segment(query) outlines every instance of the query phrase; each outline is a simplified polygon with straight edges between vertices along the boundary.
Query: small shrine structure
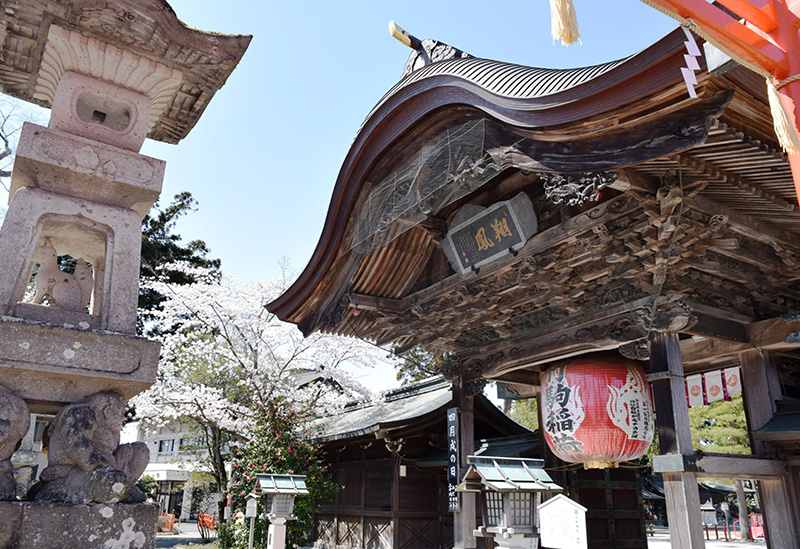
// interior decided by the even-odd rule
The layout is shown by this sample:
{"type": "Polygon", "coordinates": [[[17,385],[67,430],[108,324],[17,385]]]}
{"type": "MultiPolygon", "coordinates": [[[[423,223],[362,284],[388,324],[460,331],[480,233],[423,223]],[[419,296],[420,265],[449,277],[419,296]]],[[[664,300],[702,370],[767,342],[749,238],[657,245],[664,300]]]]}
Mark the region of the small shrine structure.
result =
{"type": "MultiPolygon", "coordinates": [[[[456,482],[451,482],[447,473],[450,464],[446,429],[455,405],[452,384],[437,376],[386,392],[379,400],[346,408],[341,413],[318,420],[312,428],[320,431],[319,440],[334,480],[343,487],[332,500],[324,502],[315,516],[314,547],[318,549],[386,547],[451,547],[453,543],[453,502],[457,501],[456,482]]],[[[506,416],[482,395],[475,395],[473,425],[455,427],[468,429],[474,440],[467,453],[481,456],[538,457],[541,453],[539,437],[506,416]]]]}
{"type": "Polygon", "coordinates": [[[33,0],[4,3],[0,21],[0,91],[53,110],[47,128],[25,122],[20,135],[7,210],[0,234],[0,400],[0,545],[7,547],[61,546],[106,547],[114,543],[153,547],[157,506],[139,504],[145,497],[134,485],[147,463],[148,451],[145,443],[120,444],[120,430],[127,400],[155,383],[160,344],[136,336],[142,219],[160,194],[165,163],[138,153],[146,137],[174,144],[186,136],[244,54],[251,37],[205,33],[185,27],[165,1],[33,0]],[[30,412],[56,414],[43,439],[49,462],[24,502],[19,501],[9,459],[30,426],[30,412]]]}
{"type": "MultiPolygon", "coordinates": [[[[703,548],[697,479],[705,476],[758,479],[770,548],[799,547],[797,416],[791,404],[800,396],[800,315],[800,214],[790,166],[774,135],[764,78],[734,63],[709,68],[701,39],[681,27],[643,51],[620,60],[578,69],[540,69],[477,58],[447,45],[399,33],[413,50],[402,79],[370,111],[341,166],[318,247],[297,281],[267,308],[309,334],[317,330],[358,336],[396,345],[400,353],[416,347],[453,354],[442,372],[457,383],[460,414],[468,417],[486,380],[498,380],[535,394],[543,371],[602,352],[638,362],[653,386],[660,452],[654,467],[663,473],[671,536],[676,547],[703,548]],[[684,376],[740,366],[753,452],[752,456],[706,456],[692,449],[684,376]],[[687,90],[685,71],[693,73],[698,83],[687,90]]],[[[552,475],[587,512],[588,547],[647,547],[642,516],[635,511],[615,512],[609,487],[631,481],[614,479],[630,469],[592,469],[552,475]]],[[[454,547],[475,548],[476,511],[474,496],[464,493],[454,527],[454,547]]],[[[551,453],[546,467],[565,467],[551,453]]]]}

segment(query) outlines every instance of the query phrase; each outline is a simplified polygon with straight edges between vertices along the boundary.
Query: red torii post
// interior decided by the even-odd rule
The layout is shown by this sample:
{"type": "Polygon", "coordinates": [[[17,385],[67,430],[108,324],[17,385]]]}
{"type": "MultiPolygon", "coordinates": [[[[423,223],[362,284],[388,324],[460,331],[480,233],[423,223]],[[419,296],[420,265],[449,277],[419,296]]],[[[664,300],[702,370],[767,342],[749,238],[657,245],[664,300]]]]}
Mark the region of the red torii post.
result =
{"type": "MultiPolygon", "coordinates": [[[[687,25],[736,59],[772,81],[776,87],[790,126],[794,128],[795,135],[800,135],[796,105],[800,102],[800,38],[797,31],[800,26],[800,0],[717,0],[718,3],[743,19],[739,20],[704,0],[641,0],[645,3],[669,15],[687,25]]],[[[782,145],[788,154],[796,191],[800,200],[800,146],[788,142],[779,135],[782,145]]]]}

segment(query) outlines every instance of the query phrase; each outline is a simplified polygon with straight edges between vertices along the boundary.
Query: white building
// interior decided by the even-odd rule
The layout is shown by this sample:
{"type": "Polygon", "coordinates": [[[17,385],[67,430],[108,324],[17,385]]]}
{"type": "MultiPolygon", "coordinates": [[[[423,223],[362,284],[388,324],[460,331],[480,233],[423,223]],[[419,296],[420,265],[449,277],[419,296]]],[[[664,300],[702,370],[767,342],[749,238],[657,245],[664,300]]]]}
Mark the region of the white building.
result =
{"type": "Polygon", "coordinates": [[[13,454],[11,459],[14,469],[13,473],[19,489],[27,491],[38,478],[40,473],[47,465],[47,458],[42,452],[42,437],[47,426],[53,419],[54,415],[36,414],[31,414],[30,428],[20,444],[20,448],[13,454]]]}
{"type": "Polygon", "coordinates": [[[154,478],[158,484],[157,500],[161,507],[162,512],[173,514],[182,521],[196,520],[199,513],[215,514],[217,510],[217,503],[222,494],[217,491],[208,468],[202,461],[201,456],[205,451],[202,447],[201,441],[188,426],[176,423],[153,432],[145,431],[137,421],[123,427],[121,442],[144,441],[150,450],[150,461],[143,475],[148,475],[154,478]]]}

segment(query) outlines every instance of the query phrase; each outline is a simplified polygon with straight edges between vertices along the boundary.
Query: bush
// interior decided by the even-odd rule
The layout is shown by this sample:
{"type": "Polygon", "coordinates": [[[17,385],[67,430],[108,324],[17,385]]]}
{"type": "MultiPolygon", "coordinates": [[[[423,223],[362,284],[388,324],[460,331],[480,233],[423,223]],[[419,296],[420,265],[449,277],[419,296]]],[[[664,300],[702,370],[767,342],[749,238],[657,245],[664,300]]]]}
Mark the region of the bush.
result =
{"type": "MultiPolygon", "coordinates": [[[[306,475],[306,484],[310,494],[295,498],[294,512],[298,519],[287,522],[286,547],[297,547],[308,543],[308,537],[313,527],[313,515],[320,503],[330,499],[339,488],[327,474],[319,445],[310,440],[303,425],[312,418],[295,413],[283,400],[274,400],[254,408],[255,423],[249,429],[250,440],[243,446],[232,451],[233,467],[231,488],[232,504],[232,520],[226,524],[225,531],[219,533],[220,548],[234,548],[247,547],[250,521],[244,518],[247,496],[254,490],[257,473],[291,474],[306,475]]],[[[266,545],[269,521],[259,518],[255,520],[254,537],[255,546],[266,545]]],[[[263,512],[263,498],[259,503],[259,515],[263,512]]]]}

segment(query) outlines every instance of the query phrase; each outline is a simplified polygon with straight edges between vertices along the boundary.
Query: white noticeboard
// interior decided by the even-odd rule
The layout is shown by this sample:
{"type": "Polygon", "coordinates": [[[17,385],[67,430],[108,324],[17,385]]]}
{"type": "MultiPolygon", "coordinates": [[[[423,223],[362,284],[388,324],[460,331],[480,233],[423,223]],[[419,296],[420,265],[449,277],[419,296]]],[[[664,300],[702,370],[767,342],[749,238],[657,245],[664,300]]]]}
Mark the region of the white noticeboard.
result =
{"type": "Polygon", "coordinates": [[[540,543],[542,548],[553,549],[587,549],[586,518],[586,508],[560,494],[539,505],[540,533],[540,543]]]}
{"type": "Polygon", "coordinates": [[[257,517],[257,498],[249,497],[247,501],[245,516],[246,518],[257,517]]]}

